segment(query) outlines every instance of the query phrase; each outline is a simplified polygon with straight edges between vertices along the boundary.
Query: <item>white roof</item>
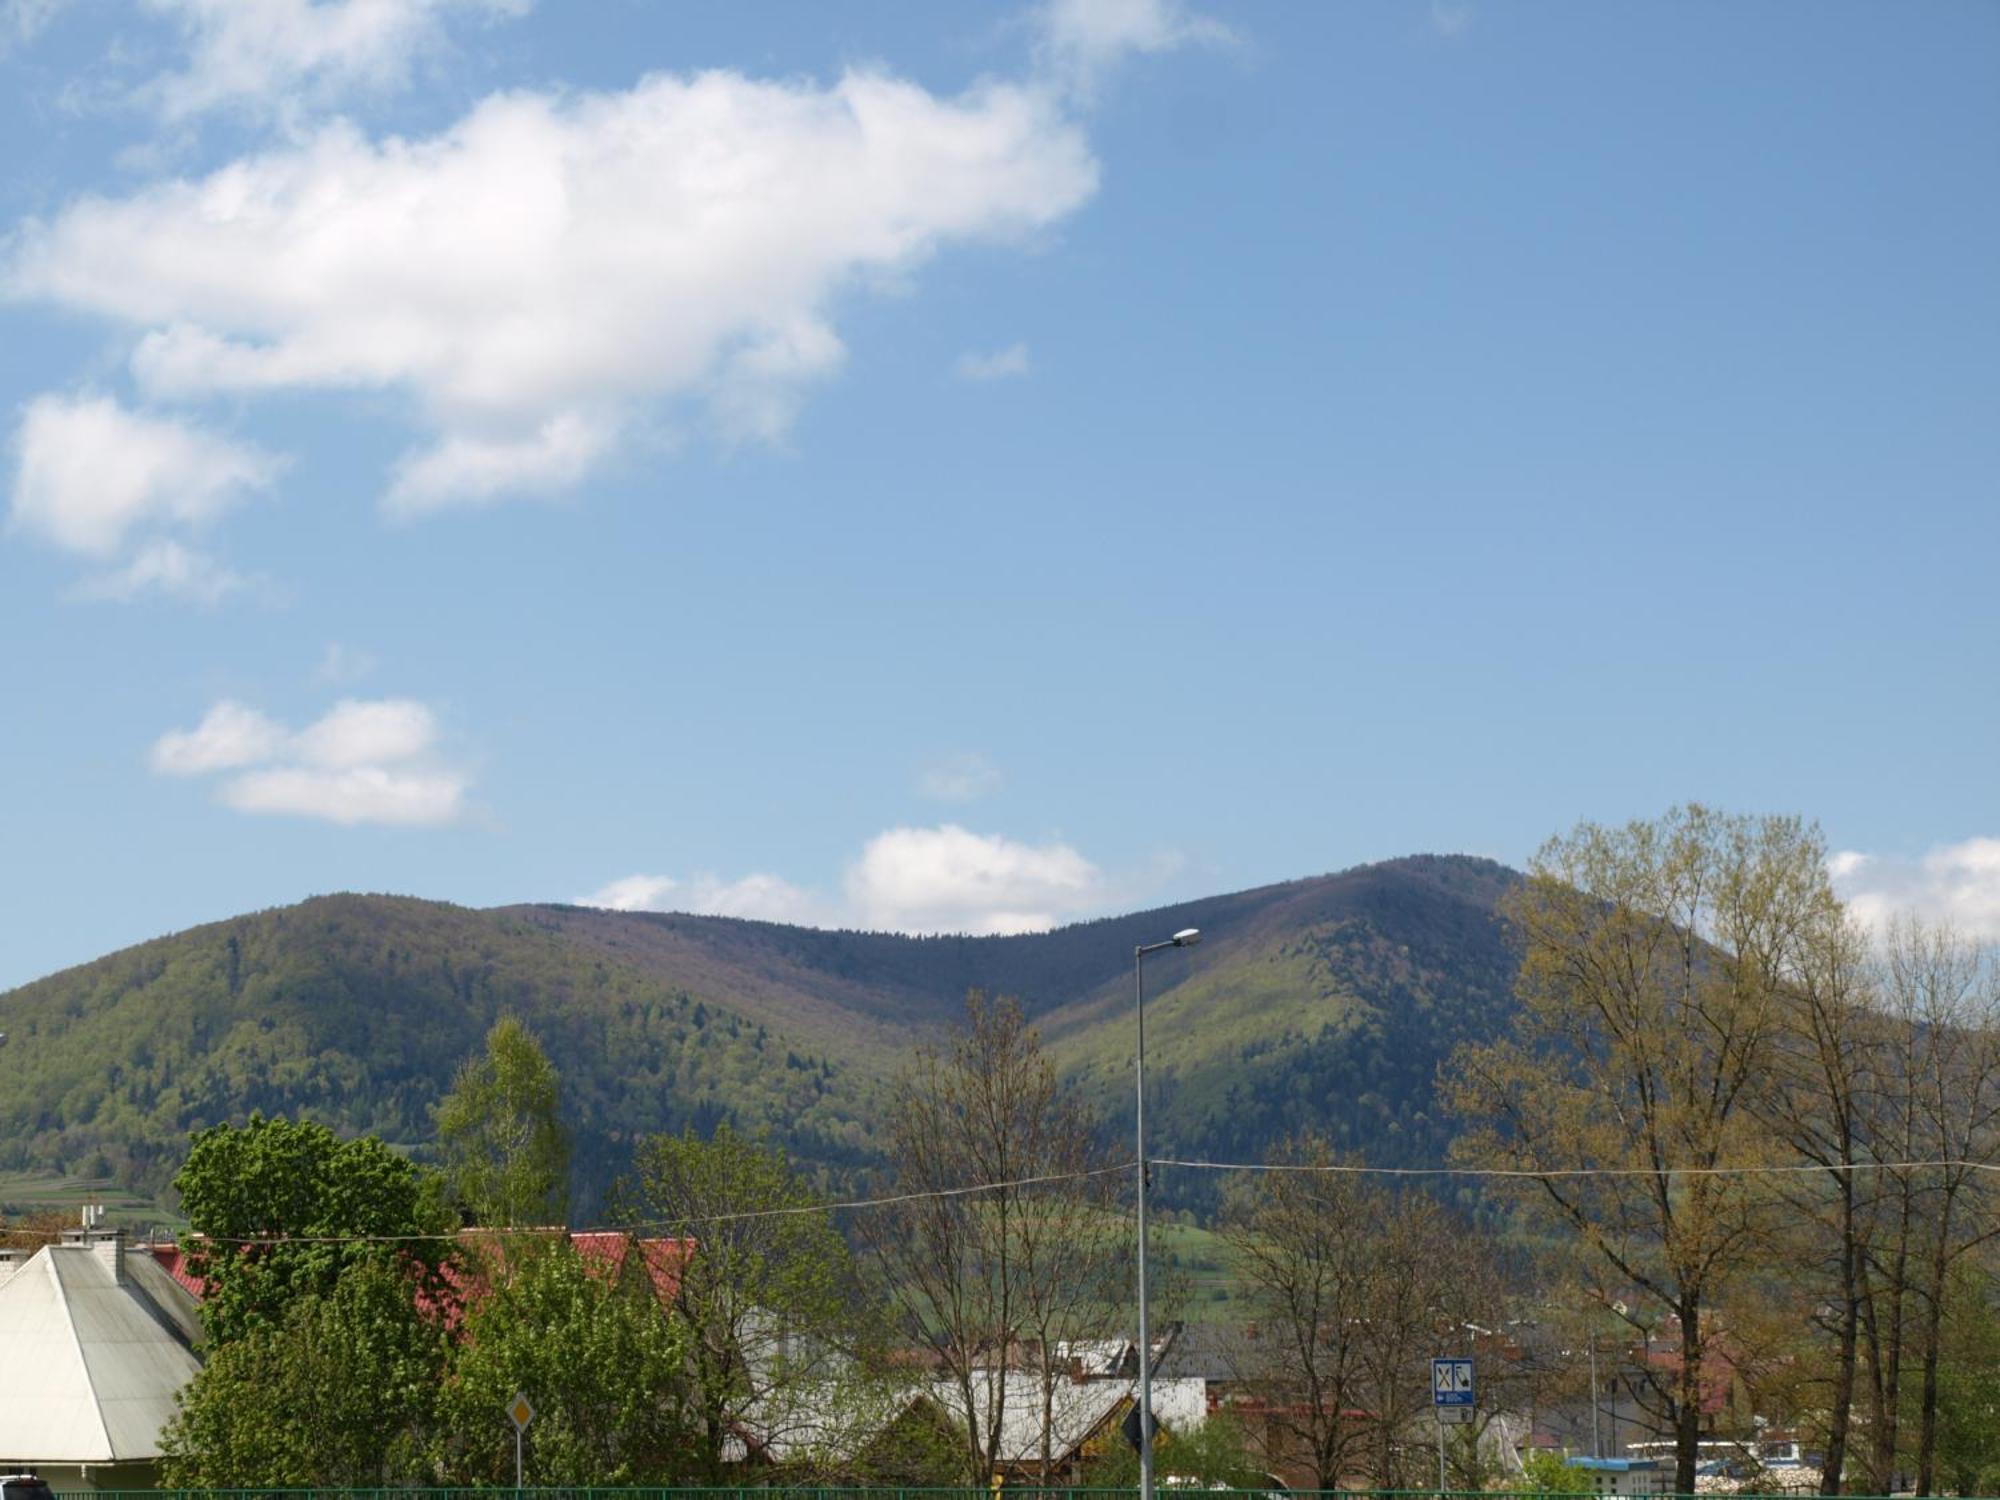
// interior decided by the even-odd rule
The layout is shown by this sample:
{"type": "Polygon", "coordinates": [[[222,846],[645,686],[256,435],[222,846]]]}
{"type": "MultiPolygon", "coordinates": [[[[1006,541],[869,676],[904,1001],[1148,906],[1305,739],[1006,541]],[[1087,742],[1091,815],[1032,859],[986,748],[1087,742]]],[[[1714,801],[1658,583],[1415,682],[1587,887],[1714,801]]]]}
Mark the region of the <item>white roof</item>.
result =
{"type": "Polygon", "coordinates": [[[126,1282],[117,1283],[99,1249],[78,1244],[42,1248],[0,1288],[0,1462],[82,1464],[158,1458],[158,1435],[175,1410],[175,1395],[200,1367],[190,1347],[200,1327],[193,1299],[142,1249],[126,1252],[126,1282]]]}
{"type": "MultiPolygon", "coordinates": [[[[947,1414],[959,1414],[963,1398],[955,1381],[942,1378],[910,1385],[872,1410],[848,1408],[835,1401],[816,1406],[811,1393],[801,1391],[780,1416],[771,1402],[744,1423],[758,1433],[759,1447],[779,1461],[793,1460],[818,1449],[837,1451],[853,1447],[882,1430],[914,1401],[926,1398],[947,1414]]],[[[987,1399],[995,1377],[1006,1381],[997,1459],[1000,1463],[1024,1466],[1039,1461],[1041,1433],[1040,1380],[1032,1371],[975,1371],[973,1383],[981,1432],[985,1431],[987,1399]]],[[[1136,1392],[1132,1379],[1074,1382],[1064,1373],[1052,1387],[1051,1456],[1062,1461],[1089,1438],[1136,1392]]],[[[1185,1432],[1201,1425],[1207,1415],[1206,1381],[1197,1377],[1155,1379],[1151,1385],[1156,1420],[1167,1429],[1185,1432]]],[[[727,1456],[739,1460],[744,1452],[739,1438],[727,1456]]]]}
{"type": "MultiPolygon", "coordinates": [[[[1136,1397],[1136,1382],[1128,1379],[1075,1382],[1060,1375],[1051,1392],[1050,1447],[1053,1458],[1064,1458],[1085,1442],[1123,1403],[1136,1397]]],[[[1042,1421],[1040,1379],[1034,1372],[1010,1370],[1003,1373],[1006,1386],[996,1458],[1001,1463],[1026,1464],[1040,1460],[1042,1421]]],[[[1151,1393],[1156,1422],[1170,1429],[1185,1430],[1201,1425],[1206,1415],[1206,1382],[1199,1378],[1153,1379],[1151,1393]]],[[[990,1383],[998,1372],[982,1371],[974,1374],[976,1417],[984,1437],[990,1383]]],[[[954,1382],[941,1380],[932,1385],[933,1398],[947,1411],[958,1412],[962,1399],[954,1382]]]]}

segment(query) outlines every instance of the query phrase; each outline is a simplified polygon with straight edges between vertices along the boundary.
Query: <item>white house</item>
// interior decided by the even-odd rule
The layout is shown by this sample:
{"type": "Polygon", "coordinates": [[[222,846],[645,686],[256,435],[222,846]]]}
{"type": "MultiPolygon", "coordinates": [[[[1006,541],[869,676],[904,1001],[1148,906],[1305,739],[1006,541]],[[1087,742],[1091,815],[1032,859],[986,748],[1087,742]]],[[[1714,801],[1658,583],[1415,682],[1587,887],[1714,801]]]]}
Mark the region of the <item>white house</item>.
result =
{"type": "Polygon", "coordinates": [[[175,1411],[175,1395],[199,1368],[200,1323],[195,1298],[143,1249],[128,1254],[123,1232],[79,1229],[25,1259],[0,1251],[0,1255],[0,1473],[32,1468],[57,1489],[148,1489],[157,1482],[160,1432],[175,1411]]]}

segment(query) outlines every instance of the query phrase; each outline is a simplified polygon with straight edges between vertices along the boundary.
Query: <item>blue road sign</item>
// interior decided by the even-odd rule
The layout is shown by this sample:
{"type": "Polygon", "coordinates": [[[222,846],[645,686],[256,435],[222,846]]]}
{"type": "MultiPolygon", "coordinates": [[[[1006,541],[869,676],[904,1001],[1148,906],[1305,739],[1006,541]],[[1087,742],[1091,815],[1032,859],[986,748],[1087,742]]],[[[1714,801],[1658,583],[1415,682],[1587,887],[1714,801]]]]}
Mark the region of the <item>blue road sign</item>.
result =
{"type": "Polygon", "coordinates": [[[1474,1370],[1473,1361],[1468,1358],[1438,1358],[1432,1360],[1433,1388],[1433,1404],[1435,1408],[1472,1407],[1475,1403],[1474,1370]]]}

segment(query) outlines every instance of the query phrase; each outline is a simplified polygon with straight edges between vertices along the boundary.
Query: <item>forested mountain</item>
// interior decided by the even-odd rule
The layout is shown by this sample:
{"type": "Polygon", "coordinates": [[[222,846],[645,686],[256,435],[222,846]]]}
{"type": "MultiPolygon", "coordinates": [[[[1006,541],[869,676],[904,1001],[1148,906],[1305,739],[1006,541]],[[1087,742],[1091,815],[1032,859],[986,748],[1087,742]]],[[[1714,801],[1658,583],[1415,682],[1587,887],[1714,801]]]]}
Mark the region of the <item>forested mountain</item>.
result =
{"type": "Polygon", "coordinates": [[[1512,874],[1486,860],[1421,856],[1021,937],[933,938],[816,930],[723,918],[524,905],[483,911],[402,897],[339,894],[230,919],[132,948],[1,995],[0,1169],[65,1169],[156,1189],[174,1172],[191,1129],[253,1111],[305,1116],[423,1149],[434,1103],[495,1018],[514,1013],[536,1030],[561,1072],[576,1142],[581,1207],[594,1207],[635,1136],[729,1118],[748,1130],[770,1129],[831,1182],[877,1167],[873,1097],[916,1040],[951,1025],[969,988],[1019,997],[1062,1062],[1117,1122],[1129,1120],[1132,947],[1187,926],[1203,928],[1203,945],[1149,963],[1149,1062],[1155,1069],[1161,1139],[1172,1154],[1249,1158],[1284,1131],[1313,1123],[1384,1163],[1436,1158],[1449,1138],[1431,1097],[1436,1062],[1458,1038],[1488,1034],[1509,1015],[1512,965],[1491,911],[1512,874]]]}

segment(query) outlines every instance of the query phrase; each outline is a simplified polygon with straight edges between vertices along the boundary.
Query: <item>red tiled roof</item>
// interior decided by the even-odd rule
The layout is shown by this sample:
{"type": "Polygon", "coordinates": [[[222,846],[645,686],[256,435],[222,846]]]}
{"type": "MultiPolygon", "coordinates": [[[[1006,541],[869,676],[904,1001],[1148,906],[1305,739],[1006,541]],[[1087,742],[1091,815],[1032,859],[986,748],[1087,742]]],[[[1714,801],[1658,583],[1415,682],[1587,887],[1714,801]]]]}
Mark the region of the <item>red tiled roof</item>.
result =
{"type": "MultiPolygon", "coordinates": [[[[648,1275],[663,1303],[677,1295],[681,1271],[697,1247],[692,1238],[644,1238],[622,1231],[573,1231],[551,1226],[546,1235],[567,1237],[587,1266],[615,1275],[621,1271],[636,1246],[648,1275]]],[[[484,1273],[465,1261],[447,1266],[444,1277],[451,1290],[445,1312],[446,1322],[454,1326],[463,1315],[465,1304],[485,1291],[484,1273]]],[[[178,1243],[166,1242],[142,1246],[171,1277],[199,1301],[205,1296],[205,1282],[189,1270],[188,1258],[178,1243]]],[[[460,1244],[468,1249],[493,1248],[504,1258],[505,1237],[471,1228],[460,1232],[460,1244]]]]}
{"type": "Polygon", "coordinates": [[[139,1247],[151,1254],[154,1259],[178,1283],[199,1301],[205,1294],[205,1283],[188,1270],[185,1257],[178,1244],[173,1242],[148,1243],[139,1247]]]}
{"type": "MultiPolygon", "coordinates": [[[[572,1231],[552,1226],[544,1232],[549,1237],[565,1236],[587,1266],[615,1276],[622,1271],[636,1245],[645,1269],[662,1303],[677,1295],[681,1270],[697,1248],[694,1239],[642,1238],[625,1231],[572,1231]]],[[[443,1270],[453,1303],[443,1309],[446,1325],[455,1327],[469,1305],[489,1289],[477,1255],[448,1264],[443,1270]]],[[[461,1230],[460,1242],[466,1249],[491,1251],[494,1260],[504,1265],[507,1242],[515,1236],[503,1236],[484,1229],[461,1230]]]]}

